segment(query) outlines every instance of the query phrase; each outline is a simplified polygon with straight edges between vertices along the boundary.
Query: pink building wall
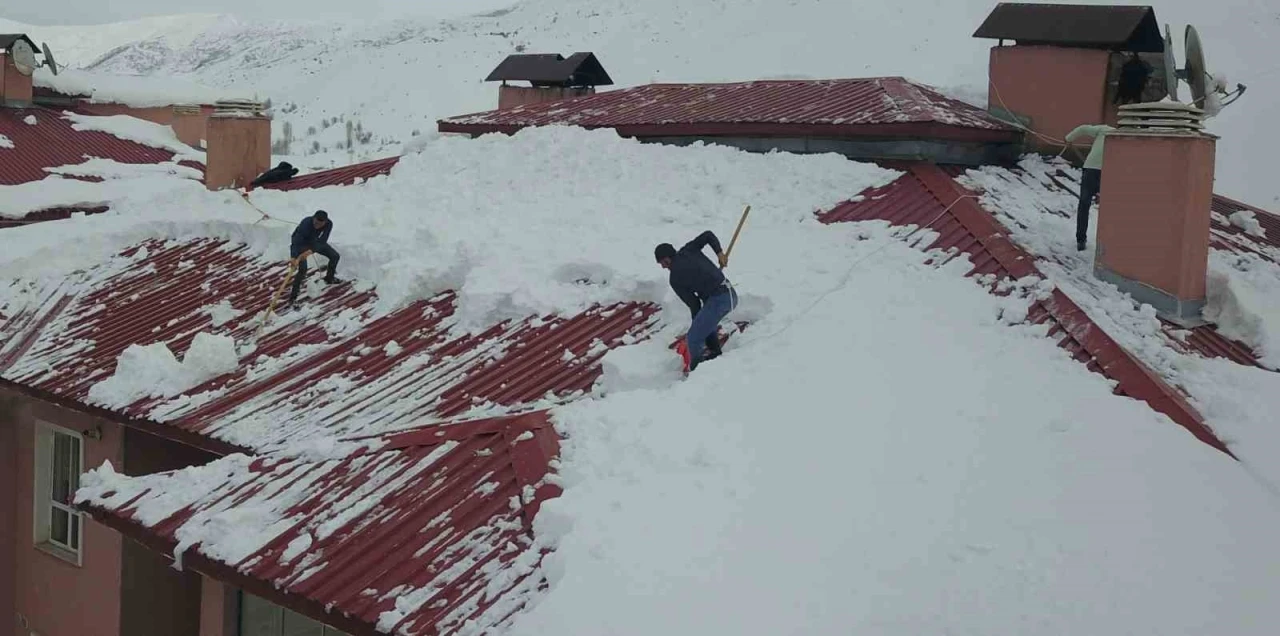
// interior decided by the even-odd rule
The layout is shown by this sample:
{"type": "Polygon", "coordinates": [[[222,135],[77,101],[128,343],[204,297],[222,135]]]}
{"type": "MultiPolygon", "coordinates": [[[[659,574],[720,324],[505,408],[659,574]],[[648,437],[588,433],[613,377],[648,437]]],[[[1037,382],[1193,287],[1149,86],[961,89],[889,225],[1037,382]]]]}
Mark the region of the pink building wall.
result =
{"type": "Polygon", "coordinates": [[[506,85],[499,86],[499,109],[506,109],[522,105],[548,102],[594,94],[596,89],[588,87],[577,88],[555,87],[529,87],[506,85]]]}
{"type": "Polygon", "coordinates": [[[173,106],[150,107],[138,108],[116,103],[95,104],[86,102],[77,102],[77,108],[87,113],[103,116],[126,115],[171,127],[180,141],[194,147],[199,147],[201,141],[205,136],[208,119],[214,110],[212,106],[198,106],[198,110],[189,114],[177,112],[173,106]]]}
{"type": "Polygon", "coordinates": [[[83,516],[82,563],[78,566],[41,550],[34,545],[34,492],[36,419],[79,432],[100,424],[102,439],[83,438],[84,467],[94,467],[109,459],[118,467],[121,463],[122,429],[116,424],[31,400],[22,400],[11,420],[16,436],[14,465],[17,478],[12,542],[15,565],[14,610],[25,621],[26,630],[17,632],[25,636],[29,632],[45,636],[118,636],[120,621],[121,536],[114,531],[83,516]]]}
{"type": "Polygon", "coordinates": [[[16,612],[16,554],[17,550],[16,519],[18,481],[17,460],[17,432],[16,413],[19,403],[17,399],[0,394],[0,636],[15,636],[17,627],[16,612]]]}
{"type": "MultiPolygon", "coordinates": [[[[1114,123],[1117,109],[1107,101],[1107,82],[1111,52],[1100,50],[1047,46],[996,46],[991,49],[989,70],[988,107],[1003,109],[1031,119],[1030,127],[1038,133],[1061,141],[1074,127],[1083,124],[1114,123]]],[[[1056,151],[1062,145],[1033,135],[1028,135],[1027,143],[1035,149],[1056,151]]]]}
{"type": "Polygon", "coordinates": [[[19,72],[8,55],[0,52],[0,102],[9,101],[20,103],[28,103],[32,101],[33,95],[33,87],[32,78],[19,72]]]}

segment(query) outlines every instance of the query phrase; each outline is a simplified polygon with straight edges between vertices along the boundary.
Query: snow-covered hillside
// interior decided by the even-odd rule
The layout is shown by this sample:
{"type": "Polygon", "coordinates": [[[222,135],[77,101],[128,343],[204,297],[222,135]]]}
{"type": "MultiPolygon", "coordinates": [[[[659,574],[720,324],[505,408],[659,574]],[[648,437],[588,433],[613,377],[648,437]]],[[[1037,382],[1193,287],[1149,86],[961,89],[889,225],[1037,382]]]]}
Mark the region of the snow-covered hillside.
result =
{"type": "MultiPolygon", "coordinates": [[[[288,23],[205,16],[173,18],[168,32],[160,19],[119,25],[35,31],[75,64],[113,73],[178,75],[209,86],[270,96],[277,107],[276,136],[282,137],[289,122],[293,140],[288,152],[301,165],[315,167],[394,154],[412,135],[432,131],[437,118],[495,107],[497,87],[481,80],[509,53],[594,51],[620,87],[655,81],[710,81],[786,77],[844,77],[902,74],[976,100],[985,99],[988,42],[970,36],[995,3],[990,0],[909,0],[901,2],[838,0],[706,0],[698,3],[673,0],[525,0],[508,9],[446,21],[415,19],[361,23],[288,23]],[[360,140],[350,152],[345,150],[347,120],[360,140]],[[138,41],[119,47],[124,32],[138,41]]],[[[1176,37],[1186,22],[1198,26],[1213,70],[1250,86],[1249,93],[1210,124],[1221,136],[1218,190],[1267,207],[1280,207],[1280,185],[1271,176],[1270,148],[1280,144],[1280,129],[1272,124],[1280,114],[1280,68],[1275,64],[1280,47],[1280,15],[1252,0],[1230,0],[1209,4],[1187,0],[1154,1],[1158,19],[1172,25],[1176,37]]]]}

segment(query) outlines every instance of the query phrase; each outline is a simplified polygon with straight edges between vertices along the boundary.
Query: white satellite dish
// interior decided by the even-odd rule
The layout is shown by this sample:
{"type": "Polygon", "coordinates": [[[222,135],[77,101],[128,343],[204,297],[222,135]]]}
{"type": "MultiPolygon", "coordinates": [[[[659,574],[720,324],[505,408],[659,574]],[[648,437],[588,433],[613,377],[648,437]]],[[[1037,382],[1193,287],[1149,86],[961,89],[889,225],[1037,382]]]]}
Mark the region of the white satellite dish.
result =
{"type": "Polygon", "coordinates": [[[58,73],[58,67],[52,52],[47,43],[42,43],[42,50],[44,58],[44,62],[43,66],[50,68],[55,77],[58,73]]]}
{"type": "Polygon", "coordinates": [[[31,75],[38,66],[34,51],[29,43],[24,39],[20,38],[13,42],[9,50],[9,54],[18,72],[27,76],[31,75]]]}
{"type": "Polygon", "coordinates": [[[1168,92],[1171,100],[1178,101],[1177,88],[1177,79],[1185,80],[1191,92],[1191,106],[1204,110],[1206,118],[1215,115],[1220,109],[1236,101],[1245,91],[1247,86],[1237,83],[1236,90],[1228,92],[1225,87],[1212,76],[1208,69],[1203,48],[1197,30],[1191,25],[1187,25],[1184,35],[1184,53],[1186,66],[1182,69],[1177,69],[1171,52],[1172,42],[1168,26],[1166,23],[1166,73],[1173,73],[1173,78],[1168,81],[1169,86],[1168,92]],[[1217,98],[1214,102],[1209,101],[1211,97],[1217,98]]]}

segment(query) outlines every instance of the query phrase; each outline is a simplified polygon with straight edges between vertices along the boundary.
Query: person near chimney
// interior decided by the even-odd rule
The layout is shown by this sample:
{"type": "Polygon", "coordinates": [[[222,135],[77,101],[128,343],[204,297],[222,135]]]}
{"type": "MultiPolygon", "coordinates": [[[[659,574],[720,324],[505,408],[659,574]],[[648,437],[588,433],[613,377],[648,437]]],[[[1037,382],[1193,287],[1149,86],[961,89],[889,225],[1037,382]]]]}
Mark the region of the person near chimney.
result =
{"type": "Polygon", "coordinates": [[[699,363],[719,356],[722,352],[717,332],[719,322],[738,305],[738,295],[721,270],[728,260],[717,237],[710,231],[706,231],[678,250],[669,243],[658,244],[654,251],[655,259],[660,266],[669,271],[669,284],[678,296],[690,309],[692,321],[686,336],[689,372],[694,370],[699,363]],[[704,255],[703,249],[709,245],[717,256],[719,267],[704,255]]]}
{"type": "Polygon", "coordinates": [[[287,162],[280,162],[277,166],[266,171],[253,180],[250,184],[250,188],[254,188],[271,183],[283,182],[291,178],[300,171],[287,162]]]}
{"type": "Polygon", "coordinates": [[[334,226],[326,211],[318,210],[312,215],[304,218],[295,229],[291,238],[290,257],[299,261],[297,270],[293,280],[290,297],[286,307],[292,306],[296,301],[308,269],[307,258],[298,258],[309,251],[325,256],[328,260],[327,270],[324,282],[331,285],[340,281],[335,277],[336,269],[341,255],[327,242],[334,226]]]}
{"type": "Polygon", "coordinates": [[[1143,60],[1137,52],[1132,52],[1129,60],[1120,69],[1116,94],[1113,99],[1113,104],[1131,104],[1141,102],[1144,90],[1148,80],[1153,70],[1152,66],[1143,60]]]}
{"type": "Polygon", "coordinates": [[[1105,138],[1114,128],[1104,124],[1091,125],[1087,124],[1076,127],[1064,137],[1070,145],[1082,138],[1092,138],[1092,145],[1083,165],[1078,202],[1076,240],[1078,251],[1083,251],[1086,247],[1091,205],[1100,190],[1105,138]]]}

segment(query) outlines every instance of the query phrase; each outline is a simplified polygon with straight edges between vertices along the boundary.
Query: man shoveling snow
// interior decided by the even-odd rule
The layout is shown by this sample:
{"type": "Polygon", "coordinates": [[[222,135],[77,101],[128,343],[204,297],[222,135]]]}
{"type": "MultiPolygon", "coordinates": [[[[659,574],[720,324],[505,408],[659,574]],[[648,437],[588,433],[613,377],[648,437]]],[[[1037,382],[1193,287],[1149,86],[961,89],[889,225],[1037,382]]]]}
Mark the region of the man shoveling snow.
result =
{"type": "Polygon", "coordinates": [[[655,259],[665,269],[670,270],[669,283],[681,300],[690,308],[692,321],[686,337],[689,371],[693,371],[701,361],[713,359],[722,353],[717,331],[719,322],[738,305],[738,295],[721,270],[728,262],[728,257],[715,234],[707,230],[678,250],[668,243],[659,244],[655,249],[655,259]],[[720,267],[709,260],[701,250],[709,244],[717,256],[720,267]]]}
{"type": "Polygon", "coordinates": [[[328,264],[324,282],[330,284],[340,282],[335,276],[340,254],[327,243],[333,226],[325,210],[318,210],[311,216],[304,218],[295,229],[291,238],[290,256],[298,261],[298,268],[294,277],[290,297],[286,306],[291,306],[295,303],[300,292],[302,282],[307,274],[308,264],[306,254],[312,252],[320,254],[328,258],[328,264]]]}

